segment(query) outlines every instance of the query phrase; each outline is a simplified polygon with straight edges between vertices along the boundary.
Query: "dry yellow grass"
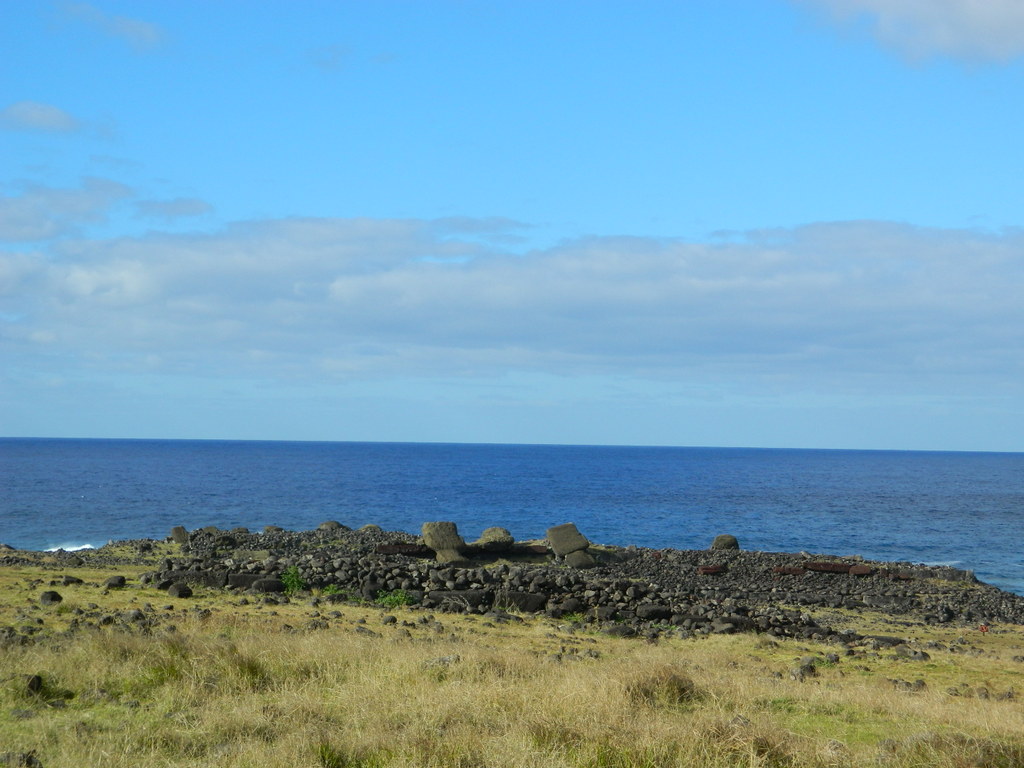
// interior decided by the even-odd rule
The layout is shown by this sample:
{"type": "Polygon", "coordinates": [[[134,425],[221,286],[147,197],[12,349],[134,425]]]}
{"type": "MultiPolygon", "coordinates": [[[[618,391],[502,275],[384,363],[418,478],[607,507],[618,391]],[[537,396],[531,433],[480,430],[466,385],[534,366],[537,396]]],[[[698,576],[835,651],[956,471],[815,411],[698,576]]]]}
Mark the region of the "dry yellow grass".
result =
{"type": "Polygon", "coordinates": [[[1024,765],[1024,704],[1015,698],[996,698],[1012,688],[1023,691],[1024,664],[1011,660],[1024,642],[1019,628],[997,628],[990,634],[908,627],[904,634],[969,652],[932,648],[927,662],[898,659],[890,652],[818,663],[816,676],[793,680],[788,673],[805,656],[823,657],[837,647],[740,635],[649,643],[580,632],[543,618],[505,623],[405,609],[388,610],[398,621],[384,625],[384,611],[374,606],[311,606],[307,598],[279,606],[247,604],[217,591],[199,591],[195,599],[174,601],[154,589],[103,590],[97,583],[57,589],[66,596],[61,606],[39,607],[36,600],[53,574],[27,569],[0,569],[0,626],[42,620],[39,643],[0,649],[0,752],[35,753],[44,766],[285,766],[547,767],[777,766],[931,766],[992,768],[1024,765]],[[77,608],[94,603],[113,615],[136,607],[162,620],[148,633],[118,622],[63,635],[77,608]],[[922,690],[903,690],[890,680],[926,681],[922,690]],[[39,675],[43,688],[32,693],[27,676],[39,675]]]}

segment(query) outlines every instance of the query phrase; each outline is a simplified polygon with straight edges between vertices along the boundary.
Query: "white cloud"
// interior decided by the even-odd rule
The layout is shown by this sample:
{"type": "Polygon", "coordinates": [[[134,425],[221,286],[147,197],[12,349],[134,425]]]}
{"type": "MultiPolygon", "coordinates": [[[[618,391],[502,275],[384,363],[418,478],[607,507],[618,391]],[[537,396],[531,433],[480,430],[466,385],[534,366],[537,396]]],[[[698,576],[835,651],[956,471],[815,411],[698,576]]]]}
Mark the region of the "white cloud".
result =
{"type": "Polygon", "coordinates": [[[0,241],[40,241],[72,233],[84,224],[104,220],[111,207],[117,202],[129,196],[132,192],[128,187],[110,180],[98,178],[86,178],[78,189],[65,189],[34,185],[26,185],[18,194],[0,197],[0,241]]]}
{"type": "Polygon", "coordinates": [[[81,128],[80,122],[69,113],[53,105],[32,101],[21,101],[9,105],[0,112],[0,127],[11,130],[52,133],[69,133],[77,131],[81,128]]]}
{"type": "Polygon", "coordinates": [[[82,22],[104,34],[127,43],[136,51],[143,52],[155,49],[162,45],[166,37],[162,28],[152,23],[128,17],[110,14],[88,3],[80,2],[69,2],[62,5],[62,9],[67,18],[82,22]]]}
{"type": "Polygon", "coordinates": [[[194,198],[177,198],[170,200],[141,200],[136,203],[137,216],[145,218],[153,218],[167,221],[176,219],[201,216],[213,211],[213,207],[208,203],[202,200],[194,198]]]}
{"type": "Polygon", "coordinates": [[[795,0],[803,4],[823,8],[842,24],[866,24],[873,36],[883,44],[913,59],[944,55],[975,61],[1008,61],[1024,54],[1024,3],[1019,0],[795,0]]]}
{"type": "Polygon", "coordinates": [[[802,388],[866,392],[880,381],[940,387],[983,377],[991,389],[1021,387],[1024,363],[1020,358],[1024,310],[1019,298],[1024,279],[1024,234],[926,229],[874,222],[853,222],[749,233],[745,241],[719,245],[639,238],[593,238],[518,254],[481,244],[481,222],[445,223],[410,220],[290,219],[239,224],[212,235],[161,235],[106,241],[66,241],[49,255],[43,277],[16,263],[3,273],[8,291],[19,291],[20,333],[43,333],[99,367],[133,359],[148,369],[157,355],[164,370],[219,376],[228,374],[307,379],[424,375],[500,376],[517,370],[573,376],[610,374],[697,381],[740,380],[752,390],[802,388]]]}

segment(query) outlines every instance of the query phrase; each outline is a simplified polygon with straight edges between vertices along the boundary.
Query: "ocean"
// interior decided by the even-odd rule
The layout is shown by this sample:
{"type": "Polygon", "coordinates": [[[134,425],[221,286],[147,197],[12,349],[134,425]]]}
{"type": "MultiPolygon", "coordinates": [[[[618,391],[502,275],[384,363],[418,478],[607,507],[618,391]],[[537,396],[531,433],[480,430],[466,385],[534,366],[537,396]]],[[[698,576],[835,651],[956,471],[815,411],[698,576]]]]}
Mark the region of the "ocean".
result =
{"type": "Polygon", "coordinates": [[[1024,518],[1024,454],[939,452],[517,445],[59,439],[0,439],[0,542],[26,549],[74,548],[103,545],[109,540],[166,537],[174,525],[261,528],[269,523],[301,531],[332,519],[354,528],[371,522],[389,530],[418,532],[423,521],[452,520],[468,541],[490,526],[507,527],[517,539],[541,538],[549,526],[572,521],[594,543],[703,550],[718,533],[735,534],[743,549],[862,556],[872,559],[951,565],[974,570],[982,580],[1024,595],[1024,563],[1018,538],[1024,518]]]}

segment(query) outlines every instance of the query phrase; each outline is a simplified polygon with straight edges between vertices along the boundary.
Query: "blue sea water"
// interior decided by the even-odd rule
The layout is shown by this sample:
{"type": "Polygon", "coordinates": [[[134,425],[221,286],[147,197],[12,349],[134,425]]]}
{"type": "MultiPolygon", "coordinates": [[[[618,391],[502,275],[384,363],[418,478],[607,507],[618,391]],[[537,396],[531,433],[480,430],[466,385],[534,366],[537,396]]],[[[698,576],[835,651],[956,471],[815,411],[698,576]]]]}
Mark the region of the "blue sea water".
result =
{"type": "Polygon", "coordinates": [[[507,527],[517,539],[540,538],[551,525],[573,521],[592,542],[687,549],[706,548],[717,533],[735,534],[744,549],[859,555],[874,559],[948,564],[975,570],[981,579],[1024,595],[1024,565],[1019,536],[1024,515],[1024,454],[710,448],[133,440],[0,439],[0,542],[31,549],[101,545],[112,539],[163,538],[174,525],[260,528],[271,523],[300,531],[333,519],[352,527],[374,522],[386,529],[418,532],[424,520],[453,520],[468,541],[490,526],[507,527]]]}

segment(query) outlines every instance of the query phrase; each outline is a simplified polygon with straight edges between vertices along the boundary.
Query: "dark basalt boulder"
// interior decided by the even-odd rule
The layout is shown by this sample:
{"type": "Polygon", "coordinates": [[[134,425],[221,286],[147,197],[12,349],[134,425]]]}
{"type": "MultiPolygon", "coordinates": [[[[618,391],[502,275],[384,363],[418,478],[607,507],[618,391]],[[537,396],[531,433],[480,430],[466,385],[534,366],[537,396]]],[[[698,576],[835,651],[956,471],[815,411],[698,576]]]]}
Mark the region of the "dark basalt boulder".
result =
{"type": "Polygon", "coordinates": [[[284,593],[286,589],[285,585],[280,579],[274,578],[260,578],[252,583],[251,587],[255,592],[270,593],[284,593]]]}
{"type": "Polygon", "coordinates": [[[468,589],[464,590],[437,590],[428,592],[423,604],[427,607],[433,607],[456,612],[464,612],[491,605],[494,595],[493,591],[480,589],[468,589]]]}
{"type": "Polygon", "coordinates": [[[192,589],[186,584],[182,582],[177,582],[170,585],[167,590],[168,596],[174,598],[190,598],[193,594],[192,589]]]}

